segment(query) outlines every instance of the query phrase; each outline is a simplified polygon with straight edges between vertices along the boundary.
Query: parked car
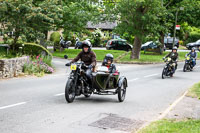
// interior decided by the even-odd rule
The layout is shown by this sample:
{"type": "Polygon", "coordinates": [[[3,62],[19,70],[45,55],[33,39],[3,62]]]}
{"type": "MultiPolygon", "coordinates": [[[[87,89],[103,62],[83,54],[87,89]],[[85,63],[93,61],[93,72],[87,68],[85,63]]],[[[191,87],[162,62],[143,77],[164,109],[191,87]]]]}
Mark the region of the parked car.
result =
{"type": "Polygon", "coordinates": [[[106,49],[109,50],[123,50],[128,51],[132,50],[133,46],[127,43],[127,41],[123,39],[112,39],[108,41],[106,45],[106,49]]]}
{"type": "MultiPolygon", "coordinates": [[[[173,37],[168,37],[170,36],[164,38],[164,43],[166,47],[166,48],[171,49],[172,49],[173,45],[173,37]]],[[[178,49],[179,47],[179,39],[175,38],[175,45],[178,49]]]]}
{"type": "MultiPolygon", "coordinates": [[[[154,42],[152,41],[148,41],[150,42],[147,42],[143,44],[142,43],[141,50],[150,49],[155,49],[159,48],[157,43],[160,43],[158,41],[154,42]]],[[[164,45],[164,50],[165,52],[166,48],[164,45]]]]}
{"type": "Polygon", "coordinates": [[[186,46],[188,50],[190,50],[194,47],[199,50],[200,46],[200,40],[195,41],[197,42],[188,43],[186,46]]]}

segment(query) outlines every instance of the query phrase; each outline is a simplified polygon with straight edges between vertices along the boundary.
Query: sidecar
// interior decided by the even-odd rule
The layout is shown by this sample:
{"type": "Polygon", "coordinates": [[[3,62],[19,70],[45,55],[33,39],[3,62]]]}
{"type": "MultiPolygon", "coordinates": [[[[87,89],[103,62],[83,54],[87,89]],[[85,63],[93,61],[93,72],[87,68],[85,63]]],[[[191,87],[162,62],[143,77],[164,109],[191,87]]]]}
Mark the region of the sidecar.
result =
{"type": "Polygon", "coordinates": [[[128,86],[127,80],[126,77],[122,76],[120,78],[120,73],[116,71],[115,73],[108,73],[108,68],[106,67],[101,66],[101,67],[97,69],[97,71],[93,73],[93,80],[92,85],[94,90],[95,88],[94,94],[103,95],[114,95],[118,94],[118,98],[119,102],[123,102],[125,98],[126,93],[126,89],[128,86]]]}

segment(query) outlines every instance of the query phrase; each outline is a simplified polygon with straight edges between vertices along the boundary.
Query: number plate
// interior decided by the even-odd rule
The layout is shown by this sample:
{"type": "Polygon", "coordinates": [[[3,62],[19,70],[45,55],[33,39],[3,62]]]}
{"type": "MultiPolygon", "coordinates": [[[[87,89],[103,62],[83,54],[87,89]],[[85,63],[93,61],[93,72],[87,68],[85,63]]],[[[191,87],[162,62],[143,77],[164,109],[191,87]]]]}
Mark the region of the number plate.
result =
{"type": "Polygon", "coordinates": [[[71,65],[70,69],[71,67],[71,70],[76,70],[77,69],[77,65],[71,65]]]}

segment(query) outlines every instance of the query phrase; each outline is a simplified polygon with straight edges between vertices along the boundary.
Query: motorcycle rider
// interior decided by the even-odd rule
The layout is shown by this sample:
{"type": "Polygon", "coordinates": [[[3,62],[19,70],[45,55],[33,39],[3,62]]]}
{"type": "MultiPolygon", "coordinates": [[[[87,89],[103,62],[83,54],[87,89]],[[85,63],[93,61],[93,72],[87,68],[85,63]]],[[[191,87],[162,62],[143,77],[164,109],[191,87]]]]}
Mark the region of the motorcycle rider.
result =
{"type": "Polygon", "coordinates": [[[171,52],[164,57],[163,59],[168,58],[168,57],[172,59],[173,67],[173,74],[177,68],[178,64],[177,65],[178,57],[179,56],[177,50],[178,50],[176,46],[172,48],[172,52],[171,52]]]}
{"type": "Polygon", "coordinates": [[[82,50],[71,62],[66,64],[66,66],[70,66],[70,64],[76,62],[77,62],[80,58],[82,62],[83,61],[86,66],[85,68],[86,70],[86,75],[89,80],[90,83],[92,80],[92,72],[94,69],[96,65],[96,55],[91,49],[91,45],[90,41],[86,40],[82,42],[82,50]]]}
{"type": "Polygon", "coordinates": [[[193,68],[196,64],[197,54],[194,47],[190,50],[192,51],[187,54],[187,56],[191,56],[189,57],[193,59],[192,60],[193,68]]]}
{"type": "Polygon", "coordinates": [[[108,72],[111,73],[115,73],[116,71],[116,67],[113,63],[114,56],[113,55],[109,53],[110,54],[106,54],[103,61],[102,66],[106,66],[108,68],[108,72]]]}

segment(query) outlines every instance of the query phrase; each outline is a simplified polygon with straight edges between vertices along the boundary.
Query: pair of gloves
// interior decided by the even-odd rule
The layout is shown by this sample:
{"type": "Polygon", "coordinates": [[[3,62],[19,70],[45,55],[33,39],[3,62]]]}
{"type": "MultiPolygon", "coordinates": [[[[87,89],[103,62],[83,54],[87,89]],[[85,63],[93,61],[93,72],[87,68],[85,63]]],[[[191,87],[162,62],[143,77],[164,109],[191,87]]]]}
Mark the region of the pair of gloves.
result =
{"type": "MultiPolygon", "coordinates": [[[[93,66],[92,65],[86,66],[87,65],[82,65],[82,69],[86,68],[91,69],[92,69],[93,66]]],[[[67,63],[66,62],[65,66],[70,66],[71,64],[71,62],[67,63]]]]}

